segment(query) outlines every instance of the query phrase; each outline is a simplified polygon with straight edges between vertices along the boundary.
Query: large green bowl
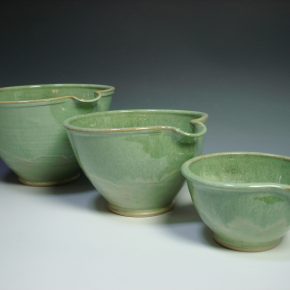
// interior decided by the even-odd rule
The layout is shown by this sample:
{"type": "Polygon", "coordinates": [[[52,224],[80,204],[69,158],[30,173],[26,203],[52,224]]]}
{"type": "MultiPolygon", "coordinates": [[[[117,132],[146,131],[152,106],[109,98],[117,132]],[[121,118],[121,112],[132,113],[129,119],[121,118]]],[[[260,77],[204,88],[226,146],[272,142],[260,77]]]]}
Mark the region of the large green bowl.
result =
{"type": "Polygon", "coordinates": [[[203,221],[214,233],[215,240],[223,246],[240,251],[261,251],[269,249],[277,245],[288,230],[290,223],[290,158],[286,157],[260,153],[216,153],[195,158],[186,162],[182,167],[182,173],[186,177],[193,202],[203,221]]]}
{"type": "Polygon", "coordinates": [[[108,202],[111,210],[118,214],[128,216],[150,216],[166,212],[171,208],[174,198],[183,184],[184,179],[181,174],[180,167],[184,161],[201,153],[206,126],[202,123],[207,120],[207,114],[198,112],[167,110],[133,110],[131,111],[114,111],[77,116],[65,121],[71,143],[80,165],[92,183],[108,202]]]}
{"type": "Polygon", "coordinates": [[[63,126],[64,120],[75,115],[107,110],[109,109],[114,88],[110,86],[78,84],[55,84],[51,85],[40,85],[8,87],[0,89],[0,156],[5,162],[18,176],[20,181],[28,185],[43,186],[47,186],[67,182],[75,178],[79,175],[79,167],[73,153],[63,126]]]}

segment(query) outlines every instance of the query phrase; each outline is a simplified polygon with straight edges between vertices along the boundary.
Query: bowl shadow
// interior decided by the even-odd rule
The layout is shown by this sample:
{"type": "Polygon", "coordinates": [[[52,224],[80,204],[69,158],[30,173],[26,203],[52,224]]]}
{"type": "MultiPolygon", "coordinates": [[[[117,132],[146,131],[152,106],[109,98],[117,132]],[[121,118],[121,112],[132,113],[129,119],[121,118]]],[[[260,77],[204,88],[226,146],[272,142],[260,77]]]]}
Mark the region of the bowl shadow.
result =
{"type": "Polygon", "coordinates": [[[88,210],[95,211],[95,200],[98,193],[94,187],[84,174],[82,174],[78,179],[66,184],[59,185],[50,187],[45,187],[42,189],[43,193],[58,202],[65,203],[71,206],[88,210]]]}
{"type": "Polygon", "coordinates": [[[185,204],[181,205],[177,203],[173,208],[172,210],[168,212],[165,216],[164,223],[167,224],[176,224],[183,223],[196,222],[200,222],[201,220],[196,210],[193,206],[192,204],[185,204]]]}
{"type": "MultiPolygon", "coordinates": [[[[27,188],[30,195],[31,194],[40,195],[53,201],[84,209],[94,210],[95,212],[96,206],[96,196],[99,196],[96,190],[84,174],[82,172],[79,178],[69,183],[54,186],[42,187],[36,187],[32,186],[24,185],[19,181],[17,175],[7,167],[4,163],[0,161],[0,182],[17,186],[27,188]]],[[[99,208],[102,205],[98,205],[99,208]]],[[[27,192],[25,189],[24,193],[27,192]]]]}
{"type": "Polygon", "coordinates": [[[16,184],[20,185],[21,184],[18,179],[17,175],[12,171],[2,162],[0,162],[0,181],[5,183],[12,184],[16,184]]]}
{"type": "Polygon", "coordinates": [[[54,186],[43,187],[43,189],[47,194],[59,196],[63,195],[64,197],[65,195],[82,194],[94,191],[96,194],[96,190],[87,178],[82,172],[80,176],[78,179],[77,179],[65,184],[62,184],[54,186]]]}
{"type": "Polygon", "coordinates": [[[261,259],[266,260],[270,259],[275,260],[285,260],[289,259],[289,252],[287,246],[287,239],[282,240],[282,244],[268,251],[258,252],[247,252],[237,251],[226,247],[216,242],[213,236],[213,232],[203,223],[198,213],[192,204],[187,204],[185,205],[176,205],[176,208],[171,212],[164,215],[165,219],[163,223],[164,223],[166,231],[175,236],[189,243],[196,244],[203,247],[208,247],[215,250],[221,251],[225,253],[233,254],[246,257],[251,257],[254,259],[261,259]]]}
{"type": "Polygon", "coordinates": [[[82,172],[80,175],[80,177],[68,183],[52,186],[35,186],[25,185],[20,182],[17,175],[11,170],[2,162],[0,162],[0,181],[9,184],[13,184],[21,186],[24,186],[28,188],[38,188],[39,190],[52,195],[67,195],[95,190],[94,188],[89,181],[82,172]]]}
{"type": "Polygon", "coordinates": [[[94,209],[99,212],[105,214],[116,215],[109,210],[107,201],[106,201],[102,195],[98,193],[98,194],[94,201],[94,209]]]}
{"type": "Polygon", "coordinates": [[[180,205],[177,204],[173,211],[165,215],[164,224],[166,225],[166,229],[172,234],[188,242],[198,244],[204,246],[209,245],[214,248],[219,249],[224,249],[223,247],[216,243],[210,230],[206,225],[204,225],[198,213],[195,208],[192,204],[188,204],[180,205]]]}

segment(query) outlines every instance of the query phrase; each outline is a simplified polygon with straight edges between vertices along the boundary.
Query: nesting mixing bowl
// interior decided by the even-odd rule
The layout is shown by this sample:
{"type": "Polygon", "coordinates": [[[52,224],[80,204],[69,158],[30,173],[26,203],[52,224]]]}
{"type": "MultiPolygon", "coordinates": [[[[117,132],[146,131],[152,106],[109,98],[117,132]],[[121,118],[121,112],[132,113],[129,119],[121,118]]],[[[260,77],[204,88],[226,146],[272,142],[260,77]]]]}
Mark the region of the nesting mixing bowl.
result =
{"type": "Polygon", "coordinates": [[[63,126],[64,120],[75,115],[107,110],[109,109],[114,88],[110,86],[78,84],[54,84],[52,85],[41,85],[8,87],[0,89],[0,156],[5,162],[18,176],[21,182],[31,185],[40,186],[46,186],[68,182],[79,175],[79,167],[73,153],[63,126]]]}
{"type": "Polygon", "coordinates": [[[130,110],[126,111],[115,111],[96,113],[73,117],[65,121],[65,126],[78,161],[87,176],[96,188],[104,197],[108,201],[110,210],[118,214],[128,216],[152,216],[168,211],[172,206],[174,198],[183,184],[184,179],[181,174],[180,167],[184,161],[201,153],[206,128],[203,123],[207,121],[207,114],[198,112],[171,110],[130,110]]]}
{"type": "Polygon", "coordinates": [[[275,155],[259,153],[217,153],[198,157],[188,161],[182,166],[182,173],[186,177],[193,202],[203,221],[214,233],[215,240],[223,246],[240,251],[262,251],[272,248],[278,244],[289,228],[290,222],[290,158],[275,155]]]}

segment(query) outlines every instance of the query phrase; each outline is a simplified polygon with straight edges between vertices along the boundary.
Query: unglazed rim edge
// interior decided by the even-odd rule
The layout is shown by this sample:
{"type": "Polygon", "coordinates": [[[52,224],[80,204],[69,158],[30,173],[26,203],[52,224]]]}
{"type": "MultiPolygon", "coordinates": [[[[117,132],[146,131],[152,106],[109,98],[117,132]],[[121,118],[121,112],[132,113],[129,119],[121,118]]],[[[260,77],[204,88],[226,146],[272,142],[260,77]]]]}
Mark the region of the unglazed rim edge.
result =
{"type": "MultiPolygon", "coordinates": [[[[94,88],[98,89],[105,88],[101,92],[102,97],[104,97],[112,95],[115,91],[115,87],[109,85],[93,84],[72,84],[67,83],[65,84],[42,84],[32,85],[16,86],[12,86],[4,87],[0,88],[0,92],[8,90],[7,91],[15,89],[19,89],[49,87],[71,87],[94,88]]],[[[59,97],[50,98],[42,99],[29,100],[9,101],[0,101],[0,106],[4,105],[38,105],[45,104],[58,103],[63,102],[68,99],[73,99],[73,96],[61,96],[59,97]]]]}
{"type": "Polygon", "coordinates": [[[248,183],[227,183],[223,182],[209,181],[194,174],[190,171],[189,166],[193,163],[203,159],[214,157],[236,155],[241,155],[260,156],[269,157],[287,161],[290,162],[290,157],[268,153],[258,152],[254,152],[239,151],[235,152],[220,152],[202,155],[192,158],[188,160],[182,165],[181,170],[183,175],[187,180],[211,187],[217,187],[227,189],[233,189],[252,190],[256,188],[258,189],[265,188],[270,188],[290,191],[290,185],[284,184],[272,183],[274,182],[266,183],[254,183],[256,182],[248,183]]]}

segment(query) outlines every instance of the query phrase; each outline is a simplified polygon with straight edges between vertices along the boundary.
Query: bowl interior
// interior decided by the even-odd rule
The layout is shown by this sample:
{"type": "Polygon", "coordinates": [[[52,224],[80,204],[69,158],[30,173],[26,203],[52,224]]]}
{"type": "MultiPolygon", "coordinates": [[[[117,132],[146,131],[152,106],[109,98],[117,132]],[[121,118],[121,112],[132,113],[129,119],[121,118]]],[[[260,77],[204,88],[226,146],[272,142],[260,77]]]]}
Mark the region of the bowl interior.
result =
{"type": "Polygon", "coordinates": [[[53,84],[49,85],[42,85],[22,86],[8,87],[0,89],[0,102],[22,101],[51,99],[66,96],[77,96],[83,99],[90,99],[95,97],[96,90],[101,91],[105,91],[111,88],[109,86],[93,85],[69,84],[53,84]]]}
{"type": "Polygon", "coordinates": [[[101,129],[111,129],[134,128],[142,128],[158,126],[168,126],[177,128],[187,132],[191,133],[197,130],[197,126],[192,126],[190,122],[195,119],[201,119],[204,115],[203,113],[195,112],[187,112],[165,111],[158,111],[150,110],[146,111],[140,110],[141,111],[136,110],[134,111],[115,111],[100,113],[96,113],[79,116],[74,118],[70,120],[69,125],[80,128],[101,129]]]}
{"type": "Polygon", "coordinates": [[[283,158],[283,157],[267,155],[245,154],[226,154],[224,155],[210,155],[196,160],[189,165],[189,171],[200,179],[210,182],[211,181],[215,182],[235,184],[248,183],[265,183],[286,184],[290,184],[290,159],[283,158]]]}

